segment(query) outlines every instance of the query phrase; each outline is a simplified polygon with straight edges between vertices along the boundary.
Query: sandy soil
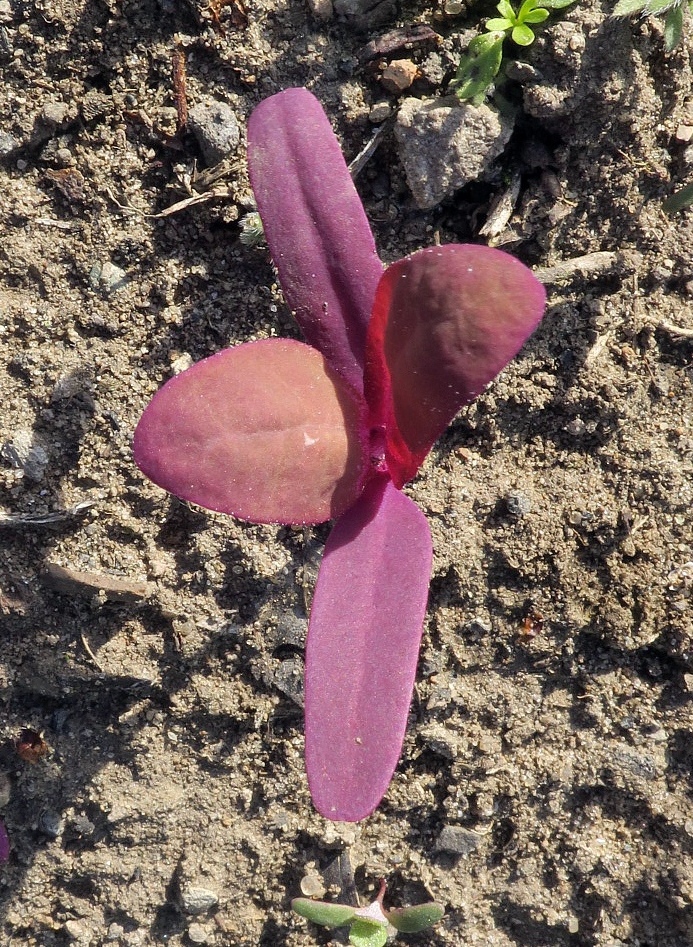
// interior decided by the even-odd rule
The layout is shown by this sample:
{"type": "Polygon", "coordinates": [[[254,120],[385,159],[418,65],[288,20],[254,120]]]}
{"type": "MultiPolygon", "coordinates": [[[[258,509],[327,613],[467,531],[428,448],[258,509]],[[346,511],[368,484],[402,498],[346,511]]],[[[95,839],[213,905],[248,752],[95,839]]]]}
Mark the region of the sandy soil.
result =
{"type": "MultiPolygon", "coordinates": [[[[409,938],[415,944],[514,947],[681,947],[693,943],[692,665],[693,553],[692,213],[665,216],[660,202],[690,174],[693,107],[688,50],[664,56],[660,23],[608,20],[609,4],[582,3],[542,34],[526,55],[542,77],[524,88],[524,114],[499,168],[522,175],[522,192],[503,244],[530,265],[547,268],[597,250],[620,253],[597,270],[550,274],[548,317],[516,362],[452,427],[408,490],[430,517],[436,558],[418,681],[403,758],[386,799],[373,816],[357,826],[331,825],[312,811],[303,771],[300,678],[306,599],[327,531],[248,526],[183,505],[144,480],[131,461],[131,433],[147,400],[176,367],[246,339],[294,332],[265,252],[240,244],[238,218],[250,207],[242,141],[219,180],[196,184],[211,199],[162,217],[162,211],[190,195],[199,148],[193,135],[177,136],[170,58],[177,47],[186,54],[189,104],[219,99],[235,108],[241,129],[259,99],[290,85],[306,85],[319,95],[350,160],[371,136],[370,108],[385,98],[378,61],[361,66],[364,44],[395,26],[431,23],[442,43],[401,53],[422,67],[413,94],[440,95],[461,49],[461,33],[483,14],[446,16],[429,2],[380,7],[359,24],[317,20],[300,0],[257,0],[221,9],[223,34],[195,0],[0,0],[1,111],[0,378],[0,658],[2,811],[12,842],[11,858],[0,871],[0,940],[8,945],[250,945],[296,947],[340,939],[289,914],[290,897],[350,883],[346,852],[363,898],[386,876],[394,904],[440,899],[448,912],[434,932],[409,938]],[[440,850],[444,827],[464,828],[462,854],[440,850]],[[18,739],[25,728],[44,734],[33,761],[18,739]],[[74,572],[96,573],[94,590],[74,572]]],[[[421,212],[413,203],[391,136],[387,136],[357,181],[386,261],[434,241],[474,240],[503,179],[467,187],[437,209],[421,212]]]]}

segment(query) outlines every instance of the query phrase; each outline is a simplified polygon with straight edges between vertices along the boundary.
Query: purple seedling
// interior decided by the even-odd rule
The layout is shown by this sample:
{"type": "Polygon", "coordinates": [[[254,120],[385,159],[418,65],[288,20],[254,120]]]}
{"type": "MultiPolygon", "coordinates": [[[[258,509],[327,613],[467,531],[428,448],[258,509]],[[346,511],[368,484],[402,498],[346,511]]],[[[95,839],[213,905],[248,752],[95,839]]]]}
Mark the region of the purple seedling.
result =
{"type": "Polygon", "coordinates": [[[425,516],[400,488],[413,478],[431,447],[463,405],[472,401],[519,350],[540,321],[545,307],[544,289],[524,265],[501,251],[473,245],[450,245],[421,250],[383,270],[365,214],[329,122],[318,101],[306,89],[289,89],[260,103],[247,126],[250,175],[267,240],[285,296],[309,344],[282,338],[242,344],[211,356],[168,382],[147,406],[135,433],[135,461],[154,482],[185,500],[256,523],[313,524],[334,518],[315,589],[306,647],[306,764],[309,786],[316,808],[329,819],[355,821],[371,813],[384,795],[400,755],[414,682],[432,563],[431,535],[425,516]]]}

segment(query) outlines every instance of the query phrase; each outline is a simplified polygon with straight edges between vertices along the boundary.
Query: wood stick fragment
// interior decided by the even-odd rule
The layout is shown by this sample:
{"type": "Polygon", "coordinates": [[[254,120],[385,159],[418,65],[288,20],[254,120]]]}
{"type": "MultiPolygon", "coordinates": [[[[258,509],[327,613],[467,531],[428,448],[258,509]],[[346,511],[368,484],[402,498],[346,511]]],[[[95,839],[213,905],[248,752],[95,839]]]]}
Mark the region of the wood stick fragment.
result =
{"type": "Polygon", "coordinates": [[[187,125],[188,118],[187,101],[187,81],[184,52],[179,48],[176,48],[171,55],[172,67],[172,81],[175,106],[177,111],[177,126],[176,133],[179,135],[185,132],[187,125]]]}
{"type": "Polygon", "coordinates": [[[48,560],[43,577],[45,584],[50,588],[63,594],[92,595],[103,593],[107,600],[124,603],[133,603],[143,600],[151,593],[152,587],[148,582],[123,579],[102,573],[86,572],[63,566],[48,560]]]}
{"type": "Polygon", "coordinates": [[[578,275],[586,277],[595,277],[610,273],[624,274],[635,270],[642,257],[638,253],[625,251],[599,251],[566,260],[549,267],[540,267],[534,270],[534,274],[539,281],[548,285],[569,280],[578,275]]]}

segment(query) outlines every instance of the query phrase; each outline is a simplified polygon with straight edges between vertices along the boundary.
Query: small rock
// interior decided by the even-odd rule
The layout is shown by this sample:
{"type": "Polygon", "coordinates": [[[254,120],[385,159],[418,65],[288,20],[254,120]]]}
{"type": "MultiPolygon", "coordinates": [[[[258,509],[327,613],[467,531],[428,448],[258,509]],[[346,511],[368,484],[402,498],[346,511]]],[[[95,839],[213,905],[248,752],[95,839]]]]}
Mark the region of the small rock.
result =
{"type": "Polygon", "coordinates": [[[305,897],[316,898],[324,898],[326,891],[321,875],[315,870],[311,870],[301,879],[300,886],[300,890],[305,897]]]}
{"type": "Polygon", "coordinates": [[[206,944],[209,938],[209,930],[200,924],[194,923],[188,927],[188,939],[194,944],[206,944]]]}
{"type": "Polygon", "coordinates": [[[125,932],[123,927],[121,925],[114,922],[109,925],[106,935],[105,939],[107,942],[116,941],[120,939],[125,932]]]}
{"type": "Polygon", "coordinates": [[[216,165],[237,149],[240,139],[240,132],[239,125],[235,112],[228,104],[215,100],[199,104],[192,108],[188,115],[188,123],[199,144],[206,162],[210,166],[216,165]]]}
{"type": "Polygon", "coordinates": [[[301,649],[305,647],[305,642],[308,624],[307,618],[297,609],[287,609],[280,614],[276,630],[272,640],[273,647],[290,646],[301,649]]]}
{"type": "Polygon", "coordinates": [[[484,104],[477,106],[460,102],[454,97],[426,102],[413,98],[403,99],[394,129],[399,156],[404,167],[408,183],[417,204],[421,209],[431,209],[467,183],[482,178],[495,158],[502,153],[512,133],[512,121],[484,104]]]}
{"type": "Polygon", "coordinates": [[[171,370],[174,375],[178,375],[190,368],[192,366],[193,362],[192,356],[188,353],[183,353],[171,362],[171,370]]]}
{"type": "Polygon", "coordinates": [[[0,772],[0,809],[3,809],[8,803],[10,799],[12,786],[9,776],[4,772],[0,772]]]}
{"type": "Polygon", "coordinates": [[[107,297],[127,286],[128,278],[124,270],[109,261],[95,263],[92,268],[89,275],[89,281],[93,289],[100,292],[103,296],[107,297]]]}
{"type": "Polygon", "coordinates": [[[44,448],[35,443],[33,432],[26,430],[19,430],[14,435],[11,441],[6,442],[0,450],[0,457],[16,469],[21,470],[24,477],[35,482],[42,481],[48,461],[48,456],[44,448]]]}
{"type": "Polygon", "coordinates": [[[401,60],[394,60],[384,70],[381,77],[381,82],[384,88],[389,92],[393,94],[400,94],[411,86],[417,77],[418,73],[418,67],[410,60],[405,59],[401,60]]]}
{"type": "Polygon", "coordinates": [[[63,928],[69,939],[74,942],[81,943],[88,943],[89,937],[88,931],[80,921],[72,919],[65,922],[63,928]]]}
{"type": "Polygon", "coordinates": [[[179,901],[182,909],[186,914],[197,916],[208,912],[218,904],[218,895],[213,891],[204,887],[190,886],[181,888],[179,901]]]}
{"type": "Polygon", "coordinates": [[[41,112],[41,120],[48,126],[56,127],[64,123],[69,118],[69,108],[66,103],[57,101],[52,101],[45,104],[41,112]]]}
{"type": "Polygon", "coordinates": [[[0,131],[0,158],[5,157],[10,154],[18,148],[19,148],[19,142],[10,134],[4,131],[0,131]]]}
{"type": "Polygon", "coordinates": [[[505,497],[505,505],[508,513],[514,517],[520,518],[528,514],[532,508],[531,500],[526,495],[519,491],[511,491],[505,497]]]}
{"type": "Polygon", "coordinates": [[[387,101],[381,101],[374,104],[369,114],[369,121],[373,124],[381,124],[391,116],[392,112],[392,108],[387,101]]]}
{"type": "Polygon", "coordinates": [[[37,829],[40,833],[49,838],[54,840],[60,837],[63,831],[64,825],[64,821],[60,813],[53,810],[44,810],[39,816],[37,824],[37,829]]]}
{"type": "Polygon", "coordinates": [[[334,8],[332,0],[308,0],[308,6],[313,16],[317,19],[325,21],[330,20],[334,15],[334,8]]]}
{"type": "Polygon", "coordinates": [[[442,830],[436,842],[435,851],[465,856],[470,854],[478,848],[483,837],[478,833],[462,827],[456,826],[445,826],[442,830]]]}

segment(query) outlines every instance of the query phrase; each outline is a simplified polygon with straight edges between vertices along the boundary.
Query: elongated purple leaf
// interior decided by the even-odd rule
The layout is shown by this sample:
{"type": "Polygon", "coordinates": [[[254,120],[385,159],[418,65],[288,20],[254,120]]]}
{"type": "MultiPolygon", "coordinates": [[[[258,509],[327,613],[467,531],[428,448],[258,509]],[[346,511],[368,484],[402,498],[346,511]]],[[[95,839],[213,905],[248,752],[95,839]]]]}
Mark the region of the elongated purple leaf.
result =
{"type": "Polygon", "coordinates": [[[501,251],[477,245],[449,245],[422,250],[390,266],[380,281],[368,334],[365,392],[374,424],[386,427],[386,459],[393,481],[399,487],[414,475],[428,451],[463,405],[472,401],[513,358],[541,320],[545,306],[544,287],[519,260],[501,251]]]}
{"type": "Polygon", "coordinates": [[[322,352],[329,362],[357,391],[363,391],[363,368],[366,330],[382,266],[376,252],[373,236],[331,125],[317,99],[305,89],[293,88],[264,99],[251,114],[248,125],[248,158],[250,177],[267,239],[287,303],[294,312],[308,342],[322,352]]]}
{"type": "Polygon", "coordinates": [[[400,755],[413,688],[432,561],[431,533],[424,515],[410,499],[396,489],[386,477],[370,481],[358,502],[337,521],[329,538],[314,595],[306,651],[306,763],[309,785],[315,806],[322,815],[333,820],[357,821],[371,813],[384,795],[400,755]]]}
{"type": "Polygon", "coordinates": [[[318,351],[300,342],[278,338],[243,344],[209,357],[170,381],[154,396],[135,430],[134,453],[136,463],[148,477],[171,493],[208,508],[255,522],[318,523],[338,515],[355,501],[369,472],[366,459],[365,405],[327,364],[318,351]]]}

